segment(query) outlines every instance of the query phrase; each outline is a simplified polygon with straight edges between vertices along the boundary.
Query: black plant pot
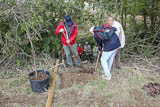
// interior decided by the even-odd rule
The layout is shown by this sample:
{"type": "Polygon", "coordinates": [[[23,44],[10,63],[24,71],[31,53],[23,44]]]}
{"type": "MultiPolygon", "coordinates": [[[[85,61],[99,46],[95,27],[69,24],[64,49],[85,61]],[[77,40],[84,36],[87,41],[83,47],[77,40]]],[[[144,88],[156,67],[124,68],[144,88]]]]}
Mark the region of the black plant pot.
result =
{"type": "Polygon", "coordinates": [[[36,92],[41,93],[45,91],[46,88],[47,90],[49,86],[49,82],[50,74],[48,71],[41,70],[37,70],[37,71],[32,71],[34,72],[29,73],[29,77],[32,77],[34,75],[35,75],[36,72],[39,73],[37,72],[42,72],[48,75],[48,78],[47,78],[43,80],[32,80],[29,78],[31,87],[33,92],[36,92]]]}

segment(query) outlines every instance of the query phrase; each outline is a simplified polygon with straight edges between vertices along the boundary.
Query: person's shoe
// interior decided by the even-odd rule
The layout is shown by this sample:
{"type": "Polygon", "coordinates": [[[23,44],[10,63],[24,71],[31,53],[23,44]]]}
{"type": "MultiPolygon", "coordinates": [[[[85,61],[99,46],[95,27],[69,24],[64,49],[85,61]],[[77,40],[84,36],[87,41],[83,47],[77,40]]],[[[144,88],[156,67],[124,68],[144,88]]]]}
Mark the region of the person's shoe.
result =
{"type": "Polygon", "coordinates": [[[111,76],[104,79],[108,80],[111,80],[111,76]]]}
{"type": "Polygon", "coordinates": [[[102,75],[102,78],[106,80],[111,80],[111,76],[102,75]]]}

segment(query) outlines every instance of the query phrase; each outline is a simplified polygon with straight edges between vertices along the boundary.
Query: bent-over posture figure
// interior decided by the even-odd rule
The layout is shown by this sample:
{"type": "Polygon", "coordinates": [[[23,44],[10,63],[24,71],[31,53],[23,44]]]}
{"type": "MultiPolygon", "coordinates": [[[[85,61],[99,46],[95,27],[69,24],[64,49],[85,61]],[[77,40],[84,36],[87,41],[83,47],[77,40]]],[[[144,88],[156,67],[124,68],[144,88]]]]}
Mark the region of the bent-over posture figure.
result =
{"type": "MultiPolygon", "coordinates": [[[[107,80],[111,80],[112,76],[110,72],[112,67],[113,60],[117,51],[117,50],[121,45],[120,46],[120,41],[118,37],[115,33],[108,39],[102,39],[98,36],[97,36],[96,32],[93,31],[97,28],[95,27],[91,27],[89,31],[93,34],[96,41],[97,42],[99,51],[102,52],[101,60],[101,64],[103,69],[103,71],[105,75],[102,75],[102,79],[103,78],[107,80]],[[103,53],[102,51],[103,48],[103,53]]],[[[108,27],[112,28],[111,26],[105,25],[108,27]]]]}

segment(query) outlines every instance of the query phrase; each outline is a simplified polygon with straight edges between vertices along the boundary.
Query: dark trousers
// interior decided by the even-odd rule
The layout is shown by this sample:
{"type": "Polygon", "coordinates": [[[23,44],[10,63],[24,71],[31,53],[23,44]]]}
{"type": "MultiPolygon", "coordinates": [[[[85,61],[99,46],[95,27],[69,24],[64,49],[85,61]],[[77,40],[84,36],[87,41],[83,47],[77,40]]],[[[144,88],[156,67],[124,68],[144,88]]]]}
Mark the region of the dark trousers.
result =
{"type": "Polygon", "coordinates": [[[91,59],[90,54],[86,54],[86,58],[88,62],[89,61],[91,64],[91,59]]]}
{"type": "Polygon", "coordinates": [[[115,56],[112,67],[111,71],[113,71],[114,67],[120,69],[120,55],[121,57],[120,53],[120,49],[118,49],[115,56]]]}
{"type": "Polygon", "coordinates": [[[79,54],[80,58],[81,60],[82,58],[82,54],[79,54]]]}

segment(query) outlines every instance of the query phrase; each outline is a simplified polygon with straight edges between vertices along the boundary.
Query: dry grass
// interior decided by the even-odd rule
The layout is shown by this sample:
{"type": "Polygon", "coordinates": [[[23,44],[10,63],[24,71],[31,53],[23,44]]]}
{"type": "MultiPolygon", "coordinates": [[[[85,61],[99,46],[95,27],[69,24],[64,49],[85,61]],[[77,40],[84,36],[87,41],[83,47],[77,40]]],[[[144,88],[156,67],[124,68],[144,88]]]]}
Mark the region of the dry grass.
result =
{"type": "MultiPolygon", "coordinates": [[[[69,88],[59,89],[60,79],[61,78],[57,77],[57,81],[54,99],[53,100],[53,107],[158,107],[160,103],[160,95],[154,98],[147,95],[142,89],[143,85],[152,82],[160,82],[160,58],[156,57],[149,60],[147,59],[143,59],[139,57],[135,57],[129,60],[124,62],[121,70],[115,69],[112,73],[114,78],[110,81],[108,81],[98,78],[94,81],[90,82],[86,84],[80,83],[82,84],[76,84],[69,88]]],[[[48,63],[44,63],[37,67],[36,68],[30,65],[22,69],[16,70],[14,71],[8,70],[4,72],[0,72],[0,105],[4,107],[44,107],[47,101],[48,91],[40,94],[32,92],[29,82],[27,78],[28,73],[38,68],[41,69],[48,69],[53,66],[54,62],[50,60],[48,63]]]]}

